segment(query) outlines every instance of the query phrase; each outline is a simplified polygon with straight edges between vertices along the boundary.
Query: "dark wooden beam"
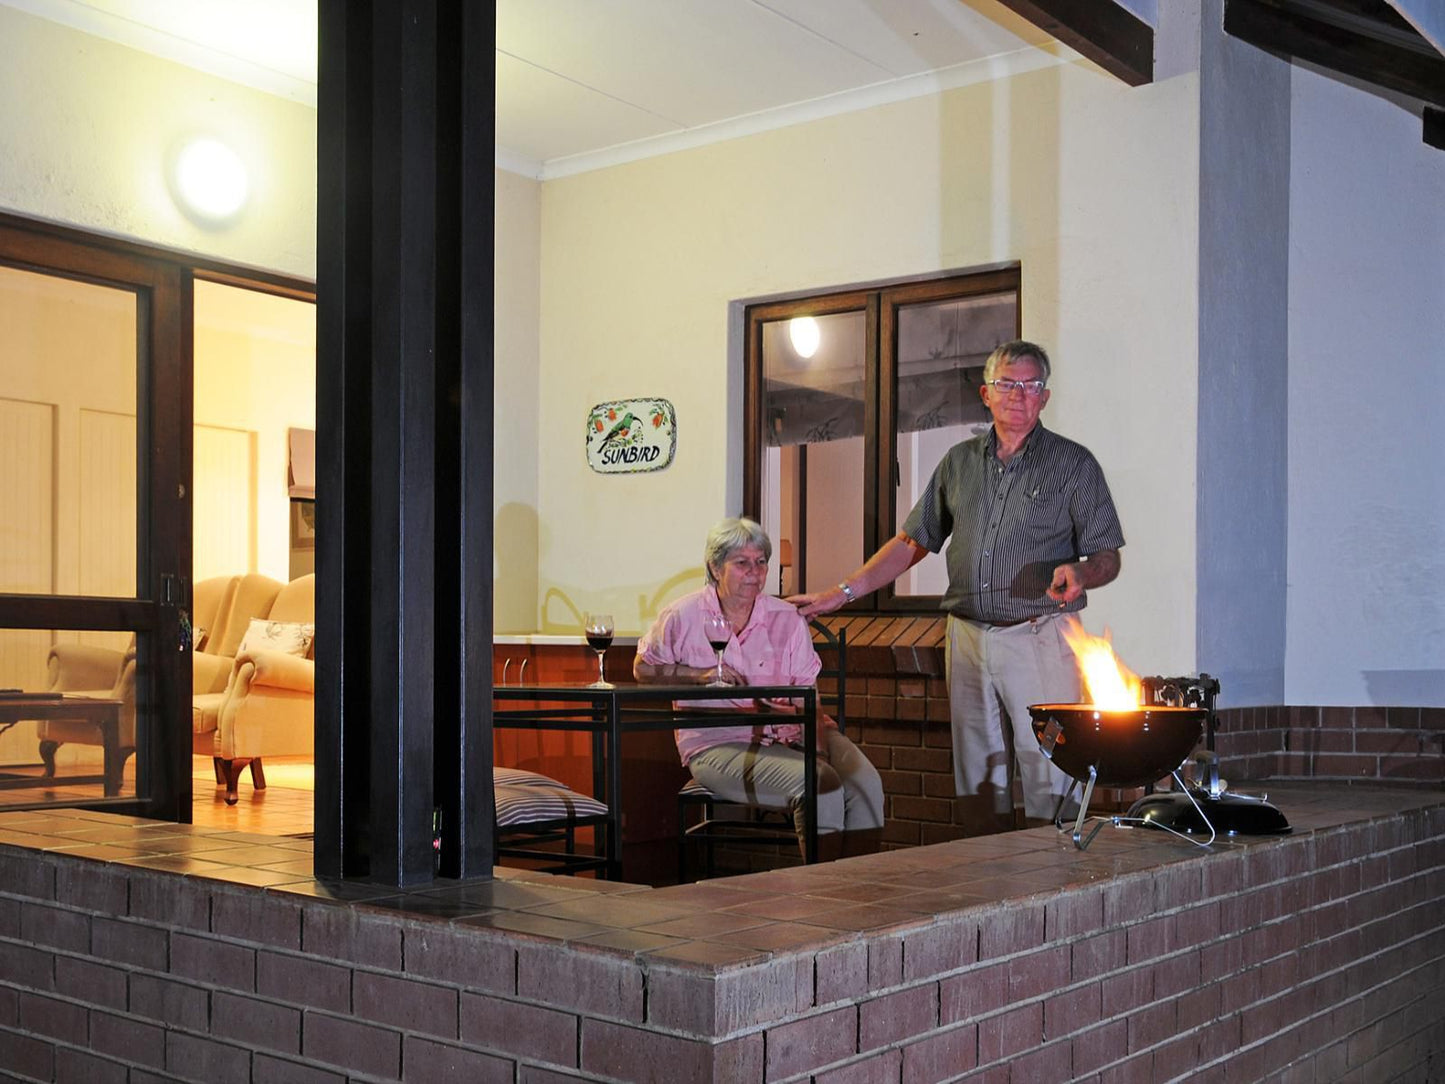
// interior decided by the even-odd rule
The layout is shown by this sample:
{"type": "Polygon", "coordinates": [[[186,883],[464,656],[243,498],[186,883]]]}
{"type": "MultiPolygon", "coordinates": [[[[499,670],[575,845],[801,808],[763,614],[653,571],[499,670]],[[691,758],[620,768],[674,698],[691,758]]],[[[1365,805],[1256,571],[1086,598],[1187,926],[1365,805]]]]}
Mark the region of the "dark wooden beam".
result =
{"type": "Polygon", "coordinates": [[[1224,30],[1231,35],[1283,57],[1303,60],[1382,88],[1404,94],[1436,106],[1445,106],[1445,58],[1384,0],[1225,0],[1224,30]]]}
{"type": "Polygon", "coordinates": [[[1423,114],[1423,141],[1428,145],[1435,148],[1445,150],[1445,111],[1437,109],[1426,107],[1423,114]]]}
{"type": "Polygon", "coordinates": [[[1000,0],[1004,6],[1084,56],[1131,87],[1147,84],[1153,80],[1154,29],[1113,0],[1000,0]]]}

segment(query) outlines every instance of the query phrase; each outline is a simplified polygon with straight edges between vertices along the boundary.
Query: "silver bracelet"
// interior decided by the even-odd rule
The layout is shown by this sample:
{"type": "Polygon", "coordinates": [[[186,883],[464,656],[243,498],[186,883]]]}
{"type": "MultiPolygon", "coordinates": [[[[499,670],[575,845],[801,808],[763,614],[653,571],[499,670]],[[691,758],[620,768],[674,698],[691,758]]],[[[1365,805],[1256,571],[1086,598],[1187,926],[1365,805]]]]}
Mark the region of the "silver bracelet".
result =
{"type": "Polygon", "coordinates": [[[856,601],[856,596],[846,580],[838,583],[838,589],[842,591],[847,603],[852,603],[856,601]]]}

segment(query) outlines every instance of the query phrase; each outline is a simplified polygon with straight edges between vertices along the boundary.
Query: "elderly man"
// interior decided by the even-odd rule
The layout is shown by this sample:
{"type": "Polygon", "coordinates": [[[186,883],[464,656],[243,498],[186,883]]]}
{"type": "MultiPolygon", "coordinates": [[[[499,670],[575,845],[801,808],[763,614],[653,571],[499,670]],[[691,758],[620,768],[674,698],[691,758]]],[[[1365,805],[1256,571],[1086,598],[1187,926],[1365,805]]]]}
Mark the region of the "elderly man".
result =
{"type": "Polygon", "coordinates": [[[1029,824],[1047,823],[1070,781],[1042,756],[1032,732],[1028,704],[1080,700],[1080,674],[1062,630],[1086,604],[1086,589],[1106,585],[1118,575],[1124,539],[1103,473],[1089,450],[1044,428],[1038,419],[1049,398],[1050,360],[1042,347],[1019,340],[998,347],[987,360],[980,393],[994,420],[988,432],[954,446],[944,457],[900,531],[859,569],[832,589],[791,598],[805,617],[832,611],[887,584],[949,540],[946,557],[949,583],[942,605],[948,613],[947,661],[953,738],[955,784],[964,828],[975,835],[1014,827],[1011,780],[1018,771],[1029,824]]]}

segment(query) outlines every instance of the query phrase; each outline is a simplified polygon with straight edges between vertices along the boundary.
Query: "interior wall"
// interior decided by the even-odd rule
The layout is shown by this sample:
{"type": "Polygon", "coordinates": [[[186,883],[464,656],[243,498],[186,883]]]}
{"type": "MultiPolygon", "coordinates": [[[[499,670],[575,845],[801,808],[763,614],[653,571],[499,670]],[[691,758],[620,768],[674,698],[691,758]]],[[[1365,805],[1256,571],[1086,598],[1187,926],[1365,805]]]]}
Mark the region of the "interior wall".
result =
{"type": "Polygon", "coordinates": [[[1283,703],[1289,463],[1287,453],[1290,116],[1289,64],[1222,33],[1222,0],[1208,0],[1202,5],[1199,259],[1198,668],[1221,679],[1221,704],[1240,706],[1283,703]]]}
{"type": "Polygon", "coordinates": [[[1083,66],[1064,66],[546,183],[542,186],[539,477],[539,581],[544,631],[575,631],[579,613],[594,607],[614,612],[622,633],[647,627],[662,603],[702,582],[698,552],[707,527],[725,513],[741,471],[740,457],[728,453],[730,432],[741,429],[729,366],[728,305],[733,300],[1021,260],[1023,333],[1048,345],[1058,364],[1046,424],[1092,447],[1110,478],[1128,541],[1120,581],[1096,593],[1086,614],[1091,628],[1112,627],[1121,653],[1139,671],[1193,669],[1194,517],[1191,501],[1160,514],[1161,496],[1191,491],[1195,475],[1195,344],[1181,329],[1196,326],[1197,81],[1190,73],[1133,90],[1083,66]],[[647,395],[670,398],[678,411],[678,445],[674,465],[658,473],[604,476],[590,472],[583,457],[582,420],[597,401],[647,395]]]}
{"type": "Polygon", "coordinates": [[[1445,417],[1445,152],[1423,145],[1416,113],[1333,77],[1296,67],[1291,75],[1293,92],[1290,227],[1292,254],[1289,300],[1289,573],[1286,702],[1325,705],[1445,706],[1445,472],[1441,419],[1445,417]]]}
{"type": "Polygon", "coordinates": [[[196,426],[193,483],[195,517],[193,567],[195,580],[256,571],[284,583],[290,578],[291,503],[288,492],[289,428],[315,429],[316,396],[315,306],[311,303],[199,280],[195,285],[194,419],[196,426]]]}
{"type": "Polygon", "coordinates": [[[315,111],[311,108],[219,79],[0,5],[0,147],[0,207],[14,212],[307,278],[315,275],[316,189],[315,111]],[[250,202],[231,226],[210,229],[190,221],[178,209],[166,181],[169,163],[187,139],[206,134],[227,143],[249,168],[250,202]]]}
{"type": "Polygon", "coordinates": [[[540,182],[498,169],[495,174],[494,335],[495,359],[495,416],[493,489],[494,511],[494,630],[499,633],[534,631],[539,626],[538,581],[538,463],[542,456],[538,424],[539,396],[540,258],[540,182]]]}

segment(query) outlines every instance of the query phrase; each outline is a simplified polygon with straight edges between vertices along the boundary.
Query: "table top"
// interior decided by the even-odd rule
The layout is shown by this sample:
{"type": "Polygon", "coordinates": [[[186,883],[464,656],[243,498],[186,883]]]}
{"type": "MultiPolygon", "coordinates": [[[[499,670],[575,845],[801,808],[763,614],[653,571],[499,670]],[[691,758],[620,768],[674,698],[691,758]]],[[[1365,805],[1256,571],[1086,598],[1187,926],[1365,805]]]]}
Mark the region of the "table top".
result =
{"type": "Polygon", "coordinates": [[[615,699],[640,700],[688,700],[765,699],[791,699],[817,695],[815,687],[782,684],[713,686],[696,684],[648,684],[617,682],[606,688],[584,683],[558,682],[545,684],[494,685],[493,694],[495,699],[516,700],[556,699],[577,701],[615,699]]]}

